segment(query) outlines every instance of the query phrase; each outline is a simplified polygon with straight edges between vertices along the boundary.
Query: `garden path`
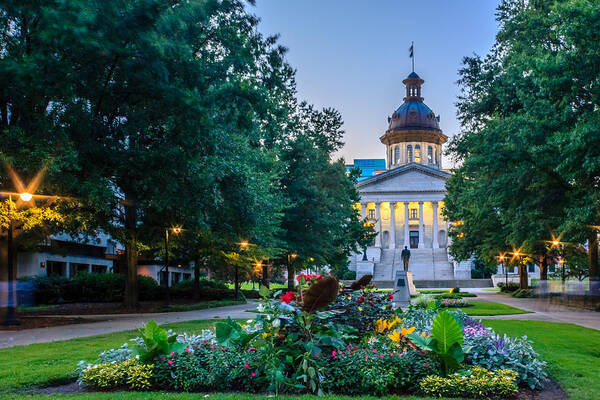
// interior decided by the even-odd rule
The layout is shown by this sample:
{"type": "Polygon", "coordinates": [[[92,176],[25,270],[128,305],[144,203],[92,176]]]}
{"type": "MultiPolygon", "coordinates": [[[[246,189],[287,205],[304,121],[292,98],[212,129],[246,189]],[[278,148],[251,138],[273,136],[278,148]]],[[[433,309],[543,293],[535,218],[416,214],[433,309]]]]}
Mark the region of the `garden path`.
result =
{"type": "Polygon", "coordinates": [[[255,308],[253,302],[245,304],[182,312],[131,314],[97,315],[90,316],[82,315],[76,317],[95,319],[100,318],[104,321],[24,330],[18,331],[0,331],[0,349],[14,346],[57,341],[135,329],[143,327],[148,320],[152,319],[161,324],[197,320],[220,318],[254,318],[257,314],[246,311],[255,308]]]}
{"type": "Polygon", "coordinates": [[[552,304],[543,299],[533,298],[516,298],[494,292],[490,292],[467,289],[471,292],[477,293],[478,298],[469,298],[470,301],[486,301],[497,302],[528,311],[533,313],[525,314],[488,316],[476,317],[479,319],[533,320],[576,324],[585,327],[600,330],[600,312],[592,311],[555,304],[552,304]]]}

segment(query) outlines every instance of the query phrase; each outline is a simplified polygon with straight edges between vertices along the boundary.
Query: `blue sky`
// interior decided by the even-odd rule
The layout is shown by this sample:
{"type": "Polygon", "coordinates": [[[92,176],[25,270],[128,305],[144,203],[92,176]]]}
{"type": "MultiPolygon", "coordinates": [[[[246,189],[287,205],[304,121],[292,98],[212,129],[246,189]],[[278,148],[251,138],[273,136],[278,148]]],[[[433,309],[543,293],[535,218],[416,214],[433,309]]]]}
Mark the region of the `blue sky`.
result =
{"type": "Polygon", "coordinates": [[[330,106],[340,110],[344,119],[345,139],[346,145],[339,155],[350,161],[355,158],[385,158],[385,148],[378,140],[387,128],[387,118],[402,102],[404,87],[401,81],[412,71],[408,51],[411,41],[415,43],[415,70],[425,81],[422,94],[426,104],[441,116],[441,127],[446,135],[451,136],[460,130],[454,105],[459,91],[456,81],[462,58],[473,53],[486,54],[492,46],[497,29],[494,13],[500,0],[385,0],[358,1],[354,0],[256,0],[256,5],[248,10],[262,19],[258,29],[265,34],[281,34],[280,43],[289,48],[287,59],[297,71],[298,96],[320,107],[330,106]]]}

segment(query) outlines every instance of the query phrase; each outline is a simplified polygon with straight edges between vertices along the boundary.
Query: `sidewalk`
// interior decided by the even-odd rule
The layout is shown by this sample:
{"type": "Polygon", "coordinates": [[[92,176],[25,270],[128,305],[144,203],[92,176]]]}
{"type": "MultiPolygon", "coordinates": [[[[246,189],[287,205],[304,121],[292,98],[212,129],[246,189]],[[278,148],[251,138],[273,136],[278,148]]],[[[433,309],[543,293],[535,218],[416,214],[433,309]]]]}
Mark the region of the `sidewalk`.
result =
{"type": "Polygon", "coordinates": [[[547,300],[536,298],[516,298],[494,292],[468,290],[477,293],[478,298],[469,298],[469,301],[487,301],[501,303],[521,309],[533,312],[529,314],[486,316],[476,317],[480,319],[530,320],[534,320],[575,324],[585,327],[600,330],[600,312],[585,310],[557,304],[551,304],[547,300]]]}
{"type": "Polygon", "coordinates": [[[90,315],[80,315],[76,317],[95,319],[93,318],[101,318],[105,321],[79,324],[58,326],[46,328],[31,329],[18,331],[0,331],[0,349],[14,346],[57,341],[135,329],[143,327],[148,320],[155,320],[158,324],[219,318],[254,318],[256,314],[245,311],[255,309],[256,303],[249,302],[245,304],[207,309],[182,312],[138,314],[90,315]]]}

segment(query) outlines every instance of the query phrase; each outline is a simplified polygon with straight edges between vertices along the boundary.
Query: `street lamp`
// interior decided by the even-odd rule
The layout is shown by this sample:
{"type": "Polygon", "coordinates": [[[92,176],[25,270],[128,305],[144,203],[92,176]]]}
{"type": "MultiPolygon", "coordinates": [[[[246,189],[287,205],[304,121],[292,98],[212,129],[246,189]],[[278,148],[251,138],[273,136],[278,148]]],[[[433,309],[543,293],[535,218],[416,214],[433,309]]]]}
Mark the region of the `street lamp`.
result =
{"type": "Polygon", "coordinates": [[[182,232],[182,228],[178,226],[173,227],[165,229],[165,234],[164,238],[165,242],[165,263],[166,285],[166,303],[169,307],[171,299],[170,297],[169,278],[169,230],[171,230],[174,234],[178,235],[182,232]]]}
{"type": "Polygon", "coordinates": [[[505,256],[502,252],[498,257],[501,263],[503,271],[505,275],[505,285],[509,284],[508,283],[508,274],[506,266],[504,264],[505,256]]]}
{"type": "MultiPolygon", "coordinates": [[[[7,235],[7,247],[8,269],[7,273],[8,287],[7,311],[5,316],[4,325],[11,326],[18,325],[20,324],[16,317],[16,302],[14,294],[14,282],[16,273],[14,263],[15,253],[14,255],[13,236],[13,223],[14,221],[12,213],[14,210],[14,204],[12,200],[12,195],[9,194],[9,204],[10,208],[9,217],[9,225],[7,235]]],[[[33,196],[30,193],[24,192],[19,194],[19,197],[26,202],[30,202],[33,196]]]]}
{"type": "MultiPolygon", "coordinates": [[[[236,262],[236,265],[234,265],[234,284],[235,300],[238,301],[239,299],[239,266],[236,262]]],[[[244,251],[248,250],[249,246],[250,245],[248,241],[244,240],[239,243],[241,252],[242,251],[244,251]]]]}
{"type": "Polygon", "coordinates": [[[562,285],[564,288],[565,280],[565,260],[562,256],[560,257],[559,258],[559,262],[561,266],[561,277],[562,285]]]}

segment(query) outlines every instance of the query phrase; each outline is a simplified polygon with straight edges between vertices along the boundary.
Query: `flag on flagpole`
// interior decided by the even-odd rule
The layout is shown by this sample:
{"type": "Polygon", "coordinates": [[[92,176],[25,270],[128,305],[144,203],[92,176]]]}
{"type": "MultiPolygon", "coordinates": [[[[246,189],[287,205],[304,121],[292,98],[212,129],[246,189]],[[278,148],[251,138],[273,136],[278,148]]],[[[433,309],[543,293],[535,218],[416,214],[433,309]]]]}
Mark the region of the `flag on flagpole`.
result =
{"type": "Polygon", "coordinates": [[[413,49],[414,44],[411,44],[410,48],[409,49],[409,57],[412,58],[414,57],[414,47],[413,49]]]}

